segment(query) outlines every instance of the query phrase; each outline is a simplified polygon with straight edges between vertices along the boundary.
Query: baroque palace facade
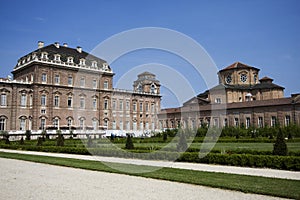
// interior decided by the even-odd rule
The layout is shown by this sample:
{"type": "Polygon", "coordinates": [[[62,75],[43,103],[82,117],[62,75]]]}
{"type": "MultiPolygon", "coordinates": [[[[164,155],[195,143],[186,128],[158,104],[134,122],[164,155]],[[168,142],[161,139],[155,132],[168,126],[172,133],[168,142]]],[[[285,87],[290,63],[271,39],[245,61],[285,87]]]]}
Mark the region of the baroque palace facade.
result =
{"type": "Polygon", "coordinates": [[[259,79],[259,73],[260,69],[238,62],[237,62],[219,71],[218,75],[219,79],[219,85],[208,90],[185,102],[182,107],[174,108],[169,108],[161,110],[159,117],[159,127],[164,129],[169,128],[176,128],[178,127],[195,129],[204,124],[219,127],[230,126],[234,126],[238,127],[242,126],[247,128],[252,127],[269,127],[277,125],[286,126],[290,124],[300,124],[300,94],[292,94],[291,97],[284,97],[284,88],[273,83],[273,79],[266,77],[259,79]]]}
{"type": "Polygon", "coordinates": [[[156,130],[158,126],[157,114],[160,109],[160,84],[153,73],[145,72],[138,75],[138,79],[133,84],[133,90],[131,91],[113,88],[113,78],[114,74],[107,62],[83,51],[81,47],[73,48],[69,48],[67,44],[60,45],[56,43],[45,46],[43,42],[38,42],[38,49],[20,58],[12,73],[14,78],[0,78],[0,130],[18,131],[18,132],[27,130],[38,131],[46,129],[57,129],[68,130],[72,129],[89,130],[107,130],[141,131],[156,130]]]}

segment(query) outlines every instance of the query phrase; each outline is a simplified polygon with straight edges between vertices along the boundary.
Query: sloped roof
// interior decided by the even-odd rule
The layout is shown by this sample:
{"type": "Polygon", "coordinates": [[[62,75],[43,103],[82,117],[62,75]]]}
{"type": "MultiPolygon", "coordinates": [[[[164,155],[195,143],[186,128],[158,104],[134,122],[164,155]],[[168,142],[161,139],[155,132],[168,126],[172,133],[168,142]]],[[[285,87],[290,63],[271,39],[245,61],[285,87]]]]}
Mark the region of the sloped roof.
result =
{"type": "Polygon", "coordinates": [[[250,69],[248,68],[253,69],[260,71],[258,70],[261,70],[252,66],[250,66],[240,62],[236,62],[228,66],[223,69],[220,70],[220,72],[228,70],[237,69],[237,68],[240,69],[250,69]]]}

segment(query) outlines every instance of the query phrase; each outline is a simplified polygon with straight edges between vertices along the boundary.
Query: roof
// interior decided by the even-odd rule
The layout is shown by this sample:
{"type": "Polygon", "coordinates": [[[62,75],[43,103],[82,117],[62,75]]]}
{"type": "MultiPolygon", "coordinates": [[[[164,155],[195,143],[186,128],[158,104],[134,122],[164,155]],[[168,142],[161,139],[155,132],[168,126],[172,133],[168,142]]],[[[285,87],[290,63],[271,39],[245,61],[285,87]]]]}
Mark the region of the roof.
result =
{"type": "Polygon", "coordinates": [[[228,66],[223,69],[220,70],[220,72],[223,71],[235,69],[254,69],[259,71],[261,69],[256,68],[252,66],[247,65],[240,62],[236,62],[228,66]]]}
{"type": "MultiPolygon", "coordinates": [[[[80,51],[75,48],[65,47],[67,46],[60,46],[58,47],[54,44],[50,44],[50,45],[34,50],[34,51],[27,54],[19,59],[20,60],[24,59],[25,58],[34,53],[36,53],[38,57],[39,56],[40,56],[42,52],[47,52],[48,54],[48,58],[51,60],[53,60],[55,54],[59,54],[60,56],[60,60],[64,62],[67,62],[68,57],[73,57],[73,61],[74,63],[79,64],[80,61],[79,60],[83,58],[86,60],[86,65],[91,65],[92,61],[95,61],[100,64],[106,63],[106,61],[88,53],[84,51],[80,51]]],[[[17,67],[16,65],[15,69],[17,67]]]]}
{"type": "Polygon", "coordinates": [[[286,89],[283,87],[278,85],[271,82],[263,82],[253,85],[234,85],[224,84],[220,84],[210,89],[210,91],[219,90],[227,89],[242,90],[247,90],[264,89],[286,89]]]}

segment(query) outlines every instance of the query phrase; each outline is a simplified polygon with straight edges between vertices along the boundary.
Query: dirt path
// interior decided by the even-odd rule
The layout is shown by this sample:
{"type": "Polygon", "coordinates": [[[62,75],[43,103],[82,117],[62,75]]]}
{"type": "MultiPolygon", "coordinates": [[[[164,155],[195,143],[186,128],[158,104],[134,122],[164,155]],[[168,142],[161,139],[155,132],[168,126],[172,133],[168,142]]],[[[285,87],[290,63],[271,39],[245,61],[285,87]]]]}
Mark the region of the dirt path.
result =
{"type": "Polygon", "coordinates": [[[0,185],[0,195],[1,199],[37,199],[41,200],[60,199],[70,199],[75,200],[94,199],[109,200],[113,199],[126,200],[131,200],[170,199],[190,199],[205,200],[210,199],[235,200],[245,199],[249,200],[254,199],[280,199],[267,196],[257,195],[225,190],[166,181],[143,178],[125,175],[107,173],[84,170],[50,165],[17,160],[0,158],[0,185]]]}

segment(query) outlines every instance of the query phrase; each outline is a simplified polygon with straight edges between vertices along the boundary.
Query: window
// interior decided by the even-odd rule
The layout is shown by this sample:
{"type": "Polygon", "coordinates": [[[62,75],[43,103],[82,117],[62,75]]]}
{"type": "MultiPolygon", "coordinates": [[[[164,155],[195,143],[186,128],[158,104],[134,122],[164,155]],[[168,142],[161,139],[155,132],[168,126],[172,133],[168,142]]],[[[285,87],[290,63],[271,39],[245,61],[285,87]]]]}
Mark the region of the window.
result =
{"type": "Polygon", "coordinates": [[[83,59],[80,59],[80,64],[78,65],[85,66],[85,59],[81,58],[83,59]]]}
{"type": "Polygon", "coordinates": [[[123,121],[120,121],[119,124],[119,129],[122,130],[123,130],[123,121]]]}
{"type": "Polygon", "coordinates": [[[221,98],[216,98],[215,101],[215,103],[220,104],[221,104],[221,98]]]}
{"type": "Polygon", "coordinates": [[[33,97],[34,96],[30,95],[29,106],[32,107],[33,103],[33,97]]]}
{"type": "Polygon", "coordinates": [[[5,130],[5,122],[6,122],[5,118],[0,118],[0,130],[5,130]]]}
{"type": "Polygon", "coordinates": [[[107,110],[108,108],[108,100],[106,98],[104,101],[104,109],[107,110]]]}
{"type": "Polygon", "coordinates": [[[85,108],[85,99],[86,98],[82,97],[80,99],[80,108],[83,109],[85,108]]]}
{"type": "Polygon", "coordinates": [[[285,125],[288,126],[290,125],[290,117],[291,116],[287,115],[285,117],[285,125]]]}
{"type": "Polygon", "coordinates": [[[21,118],[20,121],[20,130],[25,130],[26,128],[25,129],[26,120],[23,118],[21,118]]]}
{"type": "Polygon", "coordinates": [[[46,121],[43,117],[41,120],[41,129],[44,130],[46,126],[46,121]]]}
{"type": "Polygon", "coordinates": [[[130,130],[130,125],[129,121],[126,121],[126,130],[130,130]]]}
{"type": "Polygon", "coordinates": [[[153,83],[151,86],[151,92],[152,94],[156,93],[155,90],[155,85],[153,83]]]}
{"type": "Polygon", "coordinates": [[[142,112],[143,112],[143,103],[141,101],[139,104],[139,111],[142,112]]]}
{"type": "Polygon", "coordinates": [[[73,119],[69,118],[67,120],[67,125],[68,127],[72,126],[72,120],[73,119]]]}
{"type": "Polygon", "coordinates": [[[81,78],[80,81],[80,87],[85,87],[85,78],[81,78]]]}
{"type": "Polygon", "coordinates": [[[42,52],[41,57],[43,59],[48,59],[48,54],[46,52],[42,52]]]}
{"type": "Polygon", "coordinates": [[[112,129],[115,130],[116,130],[116,121],[113,121],[112,124],[112,129]]]}
{"type": "Polygon", "coordinates": [[[122,112],[123,108],[123,100],[120,100],[119,103],[119,110],[121,110],[122,112]]]}
{"type": "Polygon", "coordinates": [[[97,87],[97,80],[93,80],[93,89],[96,89],[97,87]]]}
{"type": "Polygon", "coordinates": [[[143,128],[143,122],[140,122],[140,125],[139,130],[143,130],[144,126],[143,128]]]}
{"type": "Polygon", "coordinates": [[[213,126],[215,127],[219,127],[219,122],[218,118],[214,118],[213,124],[214,122],[213,126]]]}
{"type": "Polygon", "coordinates": [[[92,105],[93,109],[96,110],[97,108],[97,99],[95,98],[93,98],[92,105]]]}
{"type": "Polygon", "coordinates": [[[130,110],[130,101],[127,100],[126,103],[126,110],[130,110]]]}
{"type": "Polygon", "coordinates": [[[54,57],[54,61],[60,61],[60,55],[59,54],[55,54],[54,57]]]}
{"type": "Polygon", "coordinates": [[[228,119],[226,118],[225,117],[223,125],[224,127],[228,127],[228,119]]]}
{"type": "Polygon", "coordinates": [[[251,124],[250,125],[251,120],[250,122],[250,117],[247,117],[246,120],[246,128],[248,129],[249,128],[251,124]]]}
{"type": "Polygon", "coordinates": [[[104,89],[108,89],[108,81],[104,81],[104,86],[103,84],[104,89]]]}
{"type": "Polygon", "coordinates": [[[258,127],[261,128],[263,127],[263,117],[258,117],[258,127]]]}
{"type": "Polygon", "coordinates": [[[247,80],[247,74],[241,74],[240,77],[241,82],[246,82],[247,80]]]}
{"type": "Polygon", "coordinates": [[[67,104],[68,102],[68,108],[71,108],[72,106],[72,97],[70,95],[68,98],[67,104]]]}
{"type": "Polygon", "coordinates": [[[84,127],[84,119],[82,118],[80,118],[79,123],[80,129],[83,129],[84,127]]]}
{"type": "Polygon", "coordinates": [[[68,57],[67,59],[67,63],[69,63],[69,64],[73,63],[73,57],[68,57]]]}
{"type": "Polygon", "coordinates": [[[134,102],[133,103],[133,110],[135,113],[137,109],[137,105],[136,104],[138,103],[134,102]]]}
{"type": "Polygon", "coordinates": [[[97,62],[96,61],[92,61],[92,68],[97,68],[97,62]]]}
{"type": "Polygon", "coordinates": [[[41,79],[42,83],[46,83],[47,81],[47,74],[45,73],[43,73],[41,79]]]}
{"type": "Polygon", "coordinates": [[[116,100],[113,100],[112,105],[112,109],[115,110],[116,110],[116,100]]]}
{"type": "Polygon", "coordinates": [[[149,110],[149,104],[150,103],[146,102],[145,107],[145,111],[148,112],[149,110]]]}
{"type": "Polygon", "coordinates": [[[234,123],[237,128],[239,125],[239,119],[238,118],[234,118],[234,123]]]}
{"type": "Polygon", "coordinates": [[[97,130],[98,126],[98,121],[95,119],[94,118],[92,122],[93,130],[97,130]]]}
{"type": "Polygon", "coordinates": [[[143,85],[139,84],[137,90],[138,88],[138,92],[142,92],[143,90],[142,86],[143,85]]]}
{"type": "Polygon", "coordinates": [[[74,77],[70,76],[68,78],[68,85],[71,86],[73,85],[73,78],[74,77]]]}
{"type": "Polygon", "coordinates": [[[155,111],[155,104],[153,102],[151,105],[151,112],[154,113],[155,111]]]}
{"type": "Polygon", "coordinates": [[[54,99],[54,107],[59,107],[59,96],[55,96],[54,99]]]}
{"type": "Polygon", "coordinates": [[[21,107],[26,107],[26,101],[27,97],[26,99],[26,94],[21,94],[21,107]]]}
{"type": "Polygon", "coordinates": [[[57,73],[54,78],[54,82],[55,84],[59,84],[60,82],[60,77],[57,73]]]}
{"type": "Polygon", "coordinates": [[[137,129],[137,122],[133,122],[133,130],[136,131],[137,129]]]}
{"type": "Polygon", "coordinates": [[[108,127],[108,120],[106,119],[104,119],[104,125],[107,129],[108,127]]]}
{"type": "Polygon", "coordinates": [[[7,98],[6,94],[1,94],[1,106],[7,106],[7,98]]]}
{"type": "Polygon", "coordinates": [[[46,109],[41,109],[41,114],[46,114],[46,109]]]}
{"type": "Polygon", "coordinates": [[[272,127],[276,126],[276,118],[277,117],[273,116],[271,118],[271,125],[272,127]]]}
{"type": "Polygon", "coordinates": [[[42,95],[41,98],[41,106],[46,106],[46,95],[42,95]]]}
{"type": "Polygon", "coordinates": [[[60,127],[59,126],[59,120],[60,119],[57,118],[53,119],[53,126],[56,128],[60,127]]]}

